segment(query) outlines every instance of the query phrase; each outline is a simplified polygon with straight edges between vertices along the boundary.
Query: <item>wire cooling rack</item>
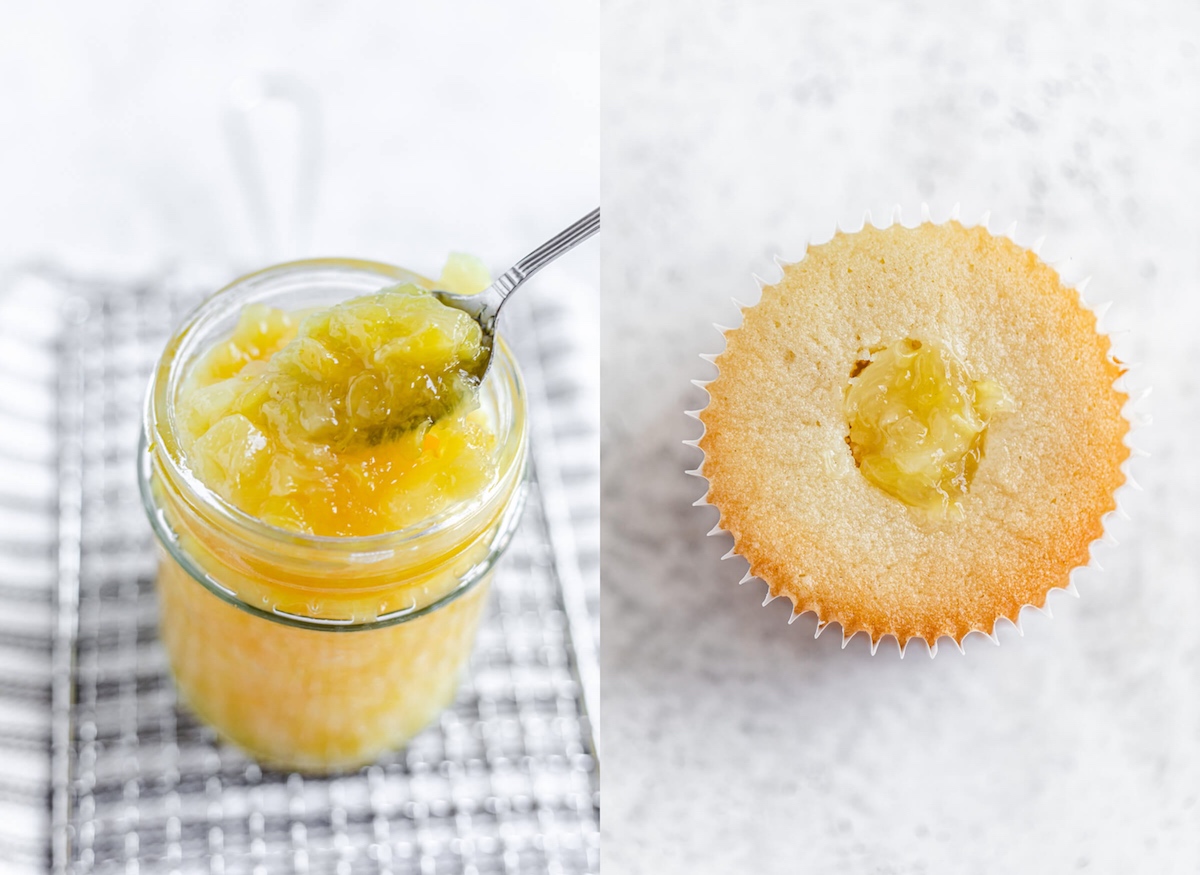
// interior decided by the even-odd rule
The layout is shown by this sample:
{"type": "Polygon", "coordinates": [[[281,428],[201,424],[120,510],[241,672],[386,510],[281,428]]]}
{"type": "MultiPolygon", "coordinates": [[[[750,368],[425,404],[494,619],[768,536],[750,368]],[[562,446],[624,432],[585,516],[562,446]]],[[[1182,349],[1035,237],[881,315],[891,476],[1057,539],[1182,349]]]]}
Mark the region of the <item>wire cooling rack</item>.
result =
{"type": "MultiPolygon", "coordinates": [[[[356,773],[323,780],[261,768],[179,707],[156,631],[155,548],[138,499],[134,457],[144,386],[170,330],[198,296],[163,283],[125,288],[44,276],[46,297],[20,306],[43,306],[60,321],[40,379],[56,402],[42,423],[53,436],[54,458],[40,460],[55,492],[42,510],[54,522],[34,548],[46,586],[6,587],[8,567],[0,560],[0,599],[43,602],[34,592],[51,593],[49,636],[31,631],[19,646],[32,663],[50,662],[49,676],[35,672],[18,694],[29,710],[48,709],[49,724],[18,733],[0,716],[0,757],[49,749],[49,832],[0,835],[0,860],[41,861],[55,873],[400,873],[486,875],[493,873],[590,873],[599,871],[598,743],[594,732],[598,661],[577,537],[550,412],[561,350],[546,342],[555,317],[550,300],[510,314],[513,339],[529,384],[534,424],[533,479],[522,525],[497,573],[470,667],[455,704],[407,747],[356,773]]],[[[43,798],[37,773],[28,779],[0,780],[0,807],[43,798]]],[[[0,706],[15,692],[0,685],[0,706]]]]}

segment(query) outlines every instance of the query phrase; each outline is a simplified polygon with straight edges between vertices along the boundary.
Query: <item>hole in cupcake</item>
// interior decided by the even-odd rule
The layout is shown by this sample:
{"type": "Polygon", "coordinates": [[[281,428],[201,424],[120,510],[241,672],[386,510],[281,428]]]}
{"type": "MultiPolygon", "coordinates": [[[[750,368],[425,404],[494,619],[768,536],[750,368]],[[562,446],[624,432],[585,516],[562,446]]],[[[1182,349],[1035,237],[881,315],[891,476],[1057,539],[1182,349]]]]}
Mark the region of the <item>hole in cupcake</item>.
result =
{"type": "Polygon", "coordinates": [[[794,351],[789,349],[785,353],[784,358],[786,363],[793,363],[796,359],[796,355],[794,351]]]}
{"type": "Polygon", "coordinates": [[[959,501],[966,495],[982,455],[987,426],[994,416],[1015,410],[1012,398],[995,380],[972,380],[962,362],[941,342],[904,338],[872,352],[871,359],[854,362],[843,401],[848,430],[846,440],[858,469],[868,481],[891,496],[940,520],[958,511],[959,501]]]}

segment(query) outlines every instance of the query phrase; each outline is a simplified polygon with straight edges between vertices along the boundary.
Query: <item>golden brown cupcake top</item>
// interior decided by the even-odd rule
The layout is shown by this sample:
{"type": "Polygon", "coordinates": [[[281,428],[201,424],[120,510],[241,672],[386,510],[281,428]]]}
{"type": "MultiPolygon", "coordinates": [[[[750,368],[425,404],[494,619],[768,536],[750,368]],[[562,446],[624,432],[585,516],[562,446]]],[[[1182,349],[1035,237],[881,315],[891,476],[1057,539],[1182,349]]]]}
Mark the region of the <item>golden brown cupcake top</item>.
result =
{"type": "Polygon", "coordinates": [[[882,637],[961,640],[971,630],[991,634],[998,617],[1016,621],[1022,605],[1042,606],[1049,589],[1067,586],[1069,571],[1085,563],[1124,477],[1127,396],[1112,385],[1122,372],[1090,311],[1035,254],[985,230],[953,222],[840,233],[786,268],[781,282],[764,288],[759,304],[746,309],[742,326],[728,331],[703,421],[701,474],[710,482],[707,500],[721,511],[720,524],[773,595],[791,598],[796,613],[814,611],[820,623],[838,622],[847,636],[865,630],[875,644],[882,637]]]}

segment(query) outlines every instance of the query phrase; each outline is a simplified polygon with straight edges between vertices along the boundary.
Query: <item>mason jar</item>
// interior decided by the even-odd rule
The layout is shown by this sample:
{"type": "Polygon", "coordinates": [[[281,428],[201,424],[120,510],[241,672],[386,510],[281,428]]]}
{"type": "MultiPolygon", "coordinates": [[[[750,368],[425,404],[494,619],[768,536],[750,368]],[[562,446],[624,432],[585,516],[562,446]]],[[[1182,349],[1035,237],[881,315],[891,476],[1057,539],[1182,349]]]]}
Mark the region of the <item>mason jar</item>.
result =
{"type": "Polygon", "coordinates": [[[192,474],[181,445],[175,402],[190,367],[210,348],[229,337],[243,307],[256,302],[289,311],[324,307],[406,281],[432,288],[428,280],[392,265],[353,260],[319,259],[276,265],[235,281],[196,308],[168,342],[149,384],[139,458],[139,481],[143,502],[162,551],[157,579],[161,636],[181,700],[222,736],[267,764],[314,773],[353,768],[405,743],[451,702],[472,646],[494,566],[508,546],[519,519],[525,491],[527,452],[526,396],[519,369],[508,347],[498,338],[490,370],[480,389],[480,406],[494,433],[494,477],[483,490],[401,530],[364,537],[313,536],[272,526],[231,505],[192,474]]]}

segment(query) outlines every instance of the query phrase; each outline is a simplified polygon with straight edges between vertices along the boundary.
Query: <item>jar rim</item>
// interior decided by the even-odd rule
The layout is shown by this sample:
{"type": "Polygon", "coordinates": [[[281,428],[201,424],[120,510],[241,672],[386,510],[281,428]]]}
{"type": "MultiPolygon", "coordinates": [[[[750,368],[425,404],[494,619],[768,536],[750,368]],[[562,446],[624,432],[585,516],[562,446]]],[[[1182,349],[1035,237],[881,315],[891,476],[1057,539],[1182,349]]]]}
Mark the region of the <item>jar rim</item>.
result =
{"type": "MultiPolygon", "coordinates": [[[[274,526],[237,507],[204,484],[187,466],[174,425],[174,391],[186,367],[179,354],[185,343],[235,305],[236,294],[287,276],[316,271],[347,271],[401,283],[410,281],[431,289],[435,284],[419,274],[382,262],[343,258],[319,258],[284,262],[241,276],[193,307],[169,339],[150,378],[146,395],[141,438],[146,448],[145,457],[152,458],[171,485],[192,508],[241,533],[297,548],[344,554],[351,560],[368,562],[412,542],[434,536],[462,524],[502,494],[513,491],[524,477],[528,433],[525,384],[512,352],[502,338],[497,336],[493,359],[483,386],[492,384],[501,399],[507,399],[515,420],[500,438],[503,443],[498,455],[504,466],[482,492],[452,504],[430,516],[396,530],[364,536],[315,535],[274,526]]],[[[139,463],[139,478],[144,494],[148,489],[150,469],[139,463]]],[[[147,511],[153,517],[152,498],[145,496],[147,511]]]]}

